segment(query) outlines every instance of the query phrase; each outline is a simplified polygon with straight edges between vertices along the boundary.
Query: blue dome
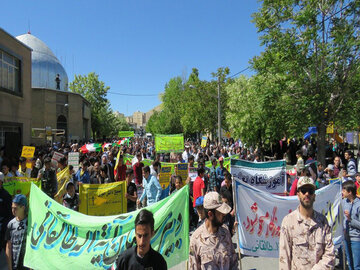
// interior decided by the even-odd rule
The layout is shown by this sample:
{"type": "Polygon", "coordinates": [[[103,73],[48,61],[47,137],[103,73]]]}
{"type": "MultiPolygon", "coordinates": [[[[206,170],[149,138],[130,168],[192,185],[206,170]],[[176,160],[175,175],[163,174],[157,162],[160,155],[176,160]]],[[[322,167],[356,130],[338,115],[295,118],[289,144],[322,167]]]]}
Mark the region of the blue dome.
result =
{"type": "Polygon", "coordinates": [[[66,72],[60,62],[47,45],[42,41],[36,37],[30,34],[24,34],[17,37],[17,39],[25,44],[32,49],[32,88],[43,88],[50,89],[68,91],[68,77],[66,72]]]}

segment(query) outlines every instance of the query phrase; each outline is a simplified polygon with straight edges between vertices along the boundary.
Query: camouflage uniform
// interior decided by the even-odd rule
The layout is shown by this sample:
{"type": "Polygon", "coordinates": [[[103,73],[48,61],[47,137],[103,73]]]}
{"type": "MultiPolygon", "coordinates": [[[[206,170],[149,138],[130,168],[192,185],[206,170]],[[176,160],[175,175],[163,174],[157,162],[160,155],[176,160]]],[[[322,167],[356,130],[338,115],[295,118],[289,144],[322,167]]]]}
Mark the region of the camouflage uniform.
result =
{"type": "Polygon", "coordinates": [[[279,269],[305,270],[310,269],[333,269],[335,265],[335,261],[334,246],[332,240],[331,229],[324,215],[314,211],[314,215],[312,219],[306,219],[302,217],[299,211],[299,207],[296,210],[286,216],[282,221],[279,245],[279,269]]]}
{"type": "Polygon", "coordinates": [[[230,233],[225,225],[221,226],[215,234],[209,233],[206,227],[204,222],[193,234],[191,237],[190,242],[189,269],[202,270],[209,269],[207,270],[234,269],[238,269],[238,258],[235,252],[231,238],[230,233]]]}

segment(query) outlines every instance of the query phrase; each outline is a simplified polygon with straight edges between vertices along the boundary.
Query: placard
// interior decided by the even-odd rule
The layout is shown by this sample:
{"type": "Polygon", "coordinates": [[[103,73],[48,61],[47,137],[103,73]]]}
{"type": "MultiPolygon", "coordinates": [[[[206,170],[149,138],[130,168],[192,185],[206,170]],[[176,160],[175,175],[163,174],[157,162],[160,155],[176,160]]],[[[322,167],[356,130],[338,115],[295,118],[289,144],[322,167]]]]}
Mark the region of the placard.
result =
{"type": "Polygon", "coordinates": [[[182,180],[185,181],[186,181],[186,180],[188,176],[188,163],[179,163],[175,165],[176,167],[176,174],[177,176],[181,176],[182,180]]]}
{"type": "Polygon", "coordinates": [[[79,152],[71,152],[69,153],[68,154],[68,165],[72,165],[74,169],[75,172],[77,172],[79,168],[79,152]]]}
{"type": "Polygon", "coordinates": [[[162,188],[164,189],[169,185],[170,179],[172,172],[172,167],[170,166],[162,166],[160,170],[159,178],[159,182],[162,188]]]}
{"type": "Polygon", "coordinates": [[[31,146],[23,146],[21,156],[22,157],[29,159],[33,157],[35,152],[35,147],[31,146]]]}
{"type": "Polygon", "coordinates": [[[198,168],[193,167],[189,167],[189,171],[188,175],[190,178],[192,183],[193,182],[194,182],[197,176],[198,176],[197,169],[198,168]]]}

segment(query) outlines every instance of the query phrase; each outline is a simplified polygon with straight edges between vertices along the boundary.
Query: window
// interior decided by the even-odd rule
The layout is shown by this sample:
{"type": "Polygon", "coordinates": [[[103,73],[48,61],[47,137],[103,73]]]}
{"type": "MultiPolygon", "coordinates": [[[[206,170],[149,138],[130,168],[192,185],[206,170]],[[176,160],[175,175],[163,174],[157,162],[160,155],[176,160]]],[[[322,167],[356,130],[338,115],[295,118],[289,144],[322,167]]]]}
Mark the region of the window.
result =
{"type": "Polygon", "coordinates": [[[2,125],[0,123],[0,147],[6,146],[5,145],[5,141],[6,133],[8,132],[19,133],[19,126],[15,125],[8,124],[2,125]]]}
{"type": "Polygon", "coordinates": [[[4,89],[19,93],[21,92],[20,89],[20,77],[21,79],[20,72],[20,60],[10,55],[5,52],[0,50],[0,88],[4,88],[4,89]]]}

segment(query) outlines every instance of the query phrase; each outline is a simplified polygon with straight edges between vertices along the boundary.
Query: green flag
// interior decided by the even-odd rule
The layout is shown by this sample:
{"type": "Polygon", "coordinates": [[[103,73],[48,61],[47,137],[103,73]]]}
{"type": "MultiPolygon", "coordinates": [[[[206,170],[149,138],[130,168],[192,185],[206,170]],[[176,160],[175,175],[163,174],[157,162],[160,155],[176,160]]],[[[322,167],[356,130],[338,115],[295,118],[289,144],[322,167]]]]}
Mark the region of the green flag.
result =
{"type": "MultiPolygon", "coordinates": [[[[85,215],[66,208],[50,198],[32,183],[31,187],[26,248],[24,265],[34,269],[56,269],[60,267],[64,269],[109,269],[114,263],[120,253],[136,244],[134,225],[135,218],[139,210],[115,216],[108,216],[98,217],[85,215]]],[[[189,249],[189,189],[186,185],[181,190],[166,198],[146,208],[154,213],[155,225],[155,234],[151,241],[152,248],[162,254],[169,268],[188,259],[189,249]]]]}

